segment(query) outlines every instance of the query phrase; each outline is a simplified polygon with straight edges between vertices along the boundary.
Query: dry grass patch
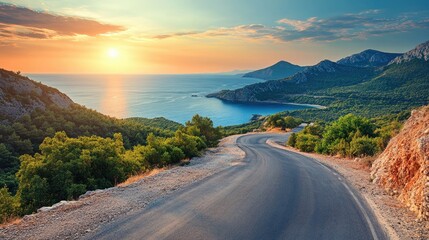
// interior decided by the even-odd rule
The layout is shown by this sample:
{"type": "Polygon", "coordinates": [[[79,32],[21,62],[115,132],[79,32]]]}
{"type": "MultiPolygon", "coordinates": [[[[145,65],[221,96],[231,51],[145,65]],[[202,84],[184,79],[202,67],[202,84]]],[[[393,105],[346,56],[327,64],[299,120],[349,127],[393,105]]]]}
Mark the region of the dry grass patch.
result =
{"type": "Polygon", "coordinates": [[[124,187],[136,182],[146,177],[152,176],[157,174],[163,171],[170,169],[172,167],[165,167],[163,168],[157,168],[141,173],[130,177],[125,181],[117,185],[119,187],[124,187]]]}

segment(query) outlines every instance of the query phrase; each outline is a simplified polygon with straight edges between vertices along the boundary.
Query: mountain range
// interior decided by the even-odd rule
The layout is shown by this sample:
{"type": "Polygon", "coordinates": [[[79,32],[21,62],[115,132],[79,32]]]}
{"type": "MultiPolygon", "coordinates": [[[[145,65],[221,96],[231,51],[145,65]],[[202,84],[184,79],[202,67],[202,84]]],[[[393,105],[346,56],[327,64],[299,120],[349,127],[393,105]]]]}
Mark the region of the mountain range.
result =
{"type": "MultiPolygon", "coordinates": [[[[428,105],[429,99],[429,41],[401,55],[381,52],[373,50],[367,50],[342,59],[337,62],[325,60],[313,66],[307,67],[291,76],[286,78],[249,85],[236,90],[224,90],[207,96],[233,102],[268,102],[314,104],[327,106],[327,109],[317,113],[318,117],[328,120],[336,118],[341,114],[352,112],[369,116],[379,115],[385,113],[402,111],[414,106],[428,105]]],[[[296,113],[302,117],[315,117],[314,111],[309,110],[296,113]]]]}
{"type": "MultiPolygon", "coordinates": [[[[336,62],[337,63],[343,65],[358,67],[378,67],[387,65],[390,62],[397,57],[402,55],[402,53],[388,53],[370,49],[358,53],[341,59],[336,62]]],[[[301,66],[290,63],[286,61],[280,61],[275,64],[266,68],[250,72],[243,75],[243,77],[263,79],[266,80],[274,80],[283,79],[292,76],[297,73],[303,71],[306,67],[301,66]]]]}

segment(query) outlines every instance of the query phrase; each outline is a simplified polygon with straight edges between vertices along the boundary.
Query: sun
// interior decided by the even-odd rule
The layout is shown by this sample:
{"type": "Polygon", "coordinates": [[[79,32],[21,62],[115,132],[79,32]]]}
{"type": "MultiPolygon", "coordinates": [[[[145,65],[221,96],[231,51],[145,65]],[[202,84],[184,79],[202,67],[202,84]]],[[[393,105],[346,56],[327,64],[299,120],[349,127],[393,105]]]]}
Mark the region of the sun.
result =
{"type": "Polygon", "coordinates": [[[108,57],[113,58],[111,59],[116,58],[119,56],[119,53],[117,49],[115,48],[109,48],[107,52],[108,57]]]}

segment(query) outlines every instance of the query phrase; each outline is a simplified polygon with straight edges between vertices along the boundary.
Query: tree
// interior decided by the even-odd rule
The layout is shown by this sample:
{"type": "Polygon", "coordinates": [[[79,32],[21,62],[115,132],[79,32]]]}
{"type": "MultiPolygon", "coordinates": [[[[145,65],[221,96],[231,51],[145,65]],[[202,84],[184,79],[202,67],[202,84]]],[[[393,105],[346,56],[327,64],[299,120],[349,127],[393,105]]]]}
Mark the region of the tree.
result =
{"type": "Polygon", "coordinates": [[[316,136],[308,134],[298,134],[297,137],[295,146],[300,150],[306,152],[314,152],[315,150],[316,145],[319,143],[320,139],[316,136]]]}
{"type": "Polygon", "coordinates": [[[282,125],[286,128],[287,128],[291,129],[299,126],[302,122],[302,120],[295,118],[291,116],[287,116],[283,119],[284,125],[282,125]]]}
{"type": "Polygon", "coordinates": [[[8,169],[17,167],[19,164],[19,159],[12,155],[12,154],[7,148],[5,144],[1,143],[0,144],[0,169],[8,169]]]}
{"type": "Polygon", "coordinates": [[[308,124],[303,130],[303,133],[308,134],[314,135],[316,136],[323,137],[324,128],[318,123],[308,124]]]}
{"type": "Polygon", "coordinates": [[[375,137],[375,125],[370,122],[368,118],[358,117],[352,114],[348,114],[341,117],[336,121],[327,126],[323,134],[323,141],[321,145],[327,149],[318,149],[323,152],[326,152],[333,154],[337,153],[340,151],[343,155],[345,150],[342,149],[351,142],[355,135],[371,137],[375,137]]]}
{"type": "Polygon", "coordinates": [[[2,223],[13,217],[17,215],[18,204],[13,196],[11,195],[6,187],[4,187],[0,189],[0,223],[2,223]]]}
{"type": "Polygon", "coordinates": [[[191,121],[186,122],[185,127],[185,132],[190,135],[200,137],[205,141],[208,146],[216,146],[219,140],[222,136],[221,132],[219,127],[214,127],[211,119],[207,117],[201,117],[201,116],[197,114],[198,115],[194,115],[191,121]]]}
{"type": "Polygon", "coordinates": [[[295,147],[296,145],[297,138],[297,134],[296,133],[292,133],[289,138],[287,142],[287,146],[288,145],[292,147],[295,147]]]}
{"type": "Polygon", "coordinates": [[[375,155],[379,150],[376,139],[372,138],[370,138],[367,136],[362,136],[364,137],[359,137],[353,138],[353,139],[350,144],[350,155],[354,157],[358,157],[371,156],[375,155]]]}
{"type": "Polygon", "coordinates": [[[72,199],[89,190],[111,187],[118,183],[123,181],[140,170],[141,165],[139,162],[129,158],[125,158],[125,150],[123,146],[122,138],[121,134],[115,134],[113,139],[94,136],[89,137],[69,138],[65,132],[58,132],[52,138],[47,137],[40,146],[40,154],[36,153],[34,156],[26,155],[21,156],[21,167],[17,174],[19,185],[18,193],[24,213],[30,213],[40,207],[52,204],[61,200],[65,200],[72,199]]]}

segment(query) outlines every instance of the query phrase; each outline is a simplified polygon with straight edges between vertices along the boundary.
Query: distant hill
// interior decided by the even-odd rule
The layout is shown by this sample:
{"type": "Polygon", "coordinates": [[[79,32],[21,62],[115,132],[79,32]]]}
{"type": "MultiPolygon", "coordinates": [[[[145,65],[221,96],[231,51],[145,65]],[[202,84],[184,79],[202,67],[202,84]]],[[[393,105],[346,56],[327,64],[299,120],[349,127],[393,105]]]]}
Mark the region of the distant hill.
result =
{"type": "Polygon", "coordinates": [[[298,72],[303,70],[305,67],[298,66],[285,61],[281,61],[269,67],[255,71],[244,74],[243,77],[251,78],[255,78],[267,80],[276,80],[286,78],[293,75],[298,72]]]}
{"type": "Polygon", "coordinates": [[[184,125],[177,122],[167,119],[163,117],[150,118],[136,117],[132,117],[134,118],[129,118],[125,119],[125,121],[130,122],[134,122],[143,124],[147,126],[157,128],[175,131],[180,127],[184,125]]]}
{"type": "Polygon", "coordinates": [[[387,64],[395,58],[402,55],[401,53],[388,53],[370,49],[369,49],[362,52],[343,58],[336,62],[339,64],[358,67],[378,67],[387,65],[387,64]]]}
{"type": "Polygon", "coordinates": [[[0,118],[9,118],[14,119],[30,113],[36,109],[45,109],[49,106],[53,105],[60,108],[68,108],[74,103],[69,97],[56,89],[42,84],[16,73],[2,69],[0,69],[0,118]]]}
{"type": "Polygon", "coordinates": [[[323,110],[308,110],[296,111],[291,114],[309,120],[333,120],[344,114],[353,113],[369,117],[398,112],[415,107],[429,104],[429,59],[428,48],[429,42],[418,46],[414,49],[392,60],[387,66],[379,67],[361,67],[344,65],[325,60],[290,77],[280,80],[275,80],[249,85],[236,90],[224,90],[217,93],[209,94],[208,97],[215,97],[223,100],[235,102],[261,102],[266,101],[303,103],[304,104],[317,104],[329,107],[323,110]]]}

